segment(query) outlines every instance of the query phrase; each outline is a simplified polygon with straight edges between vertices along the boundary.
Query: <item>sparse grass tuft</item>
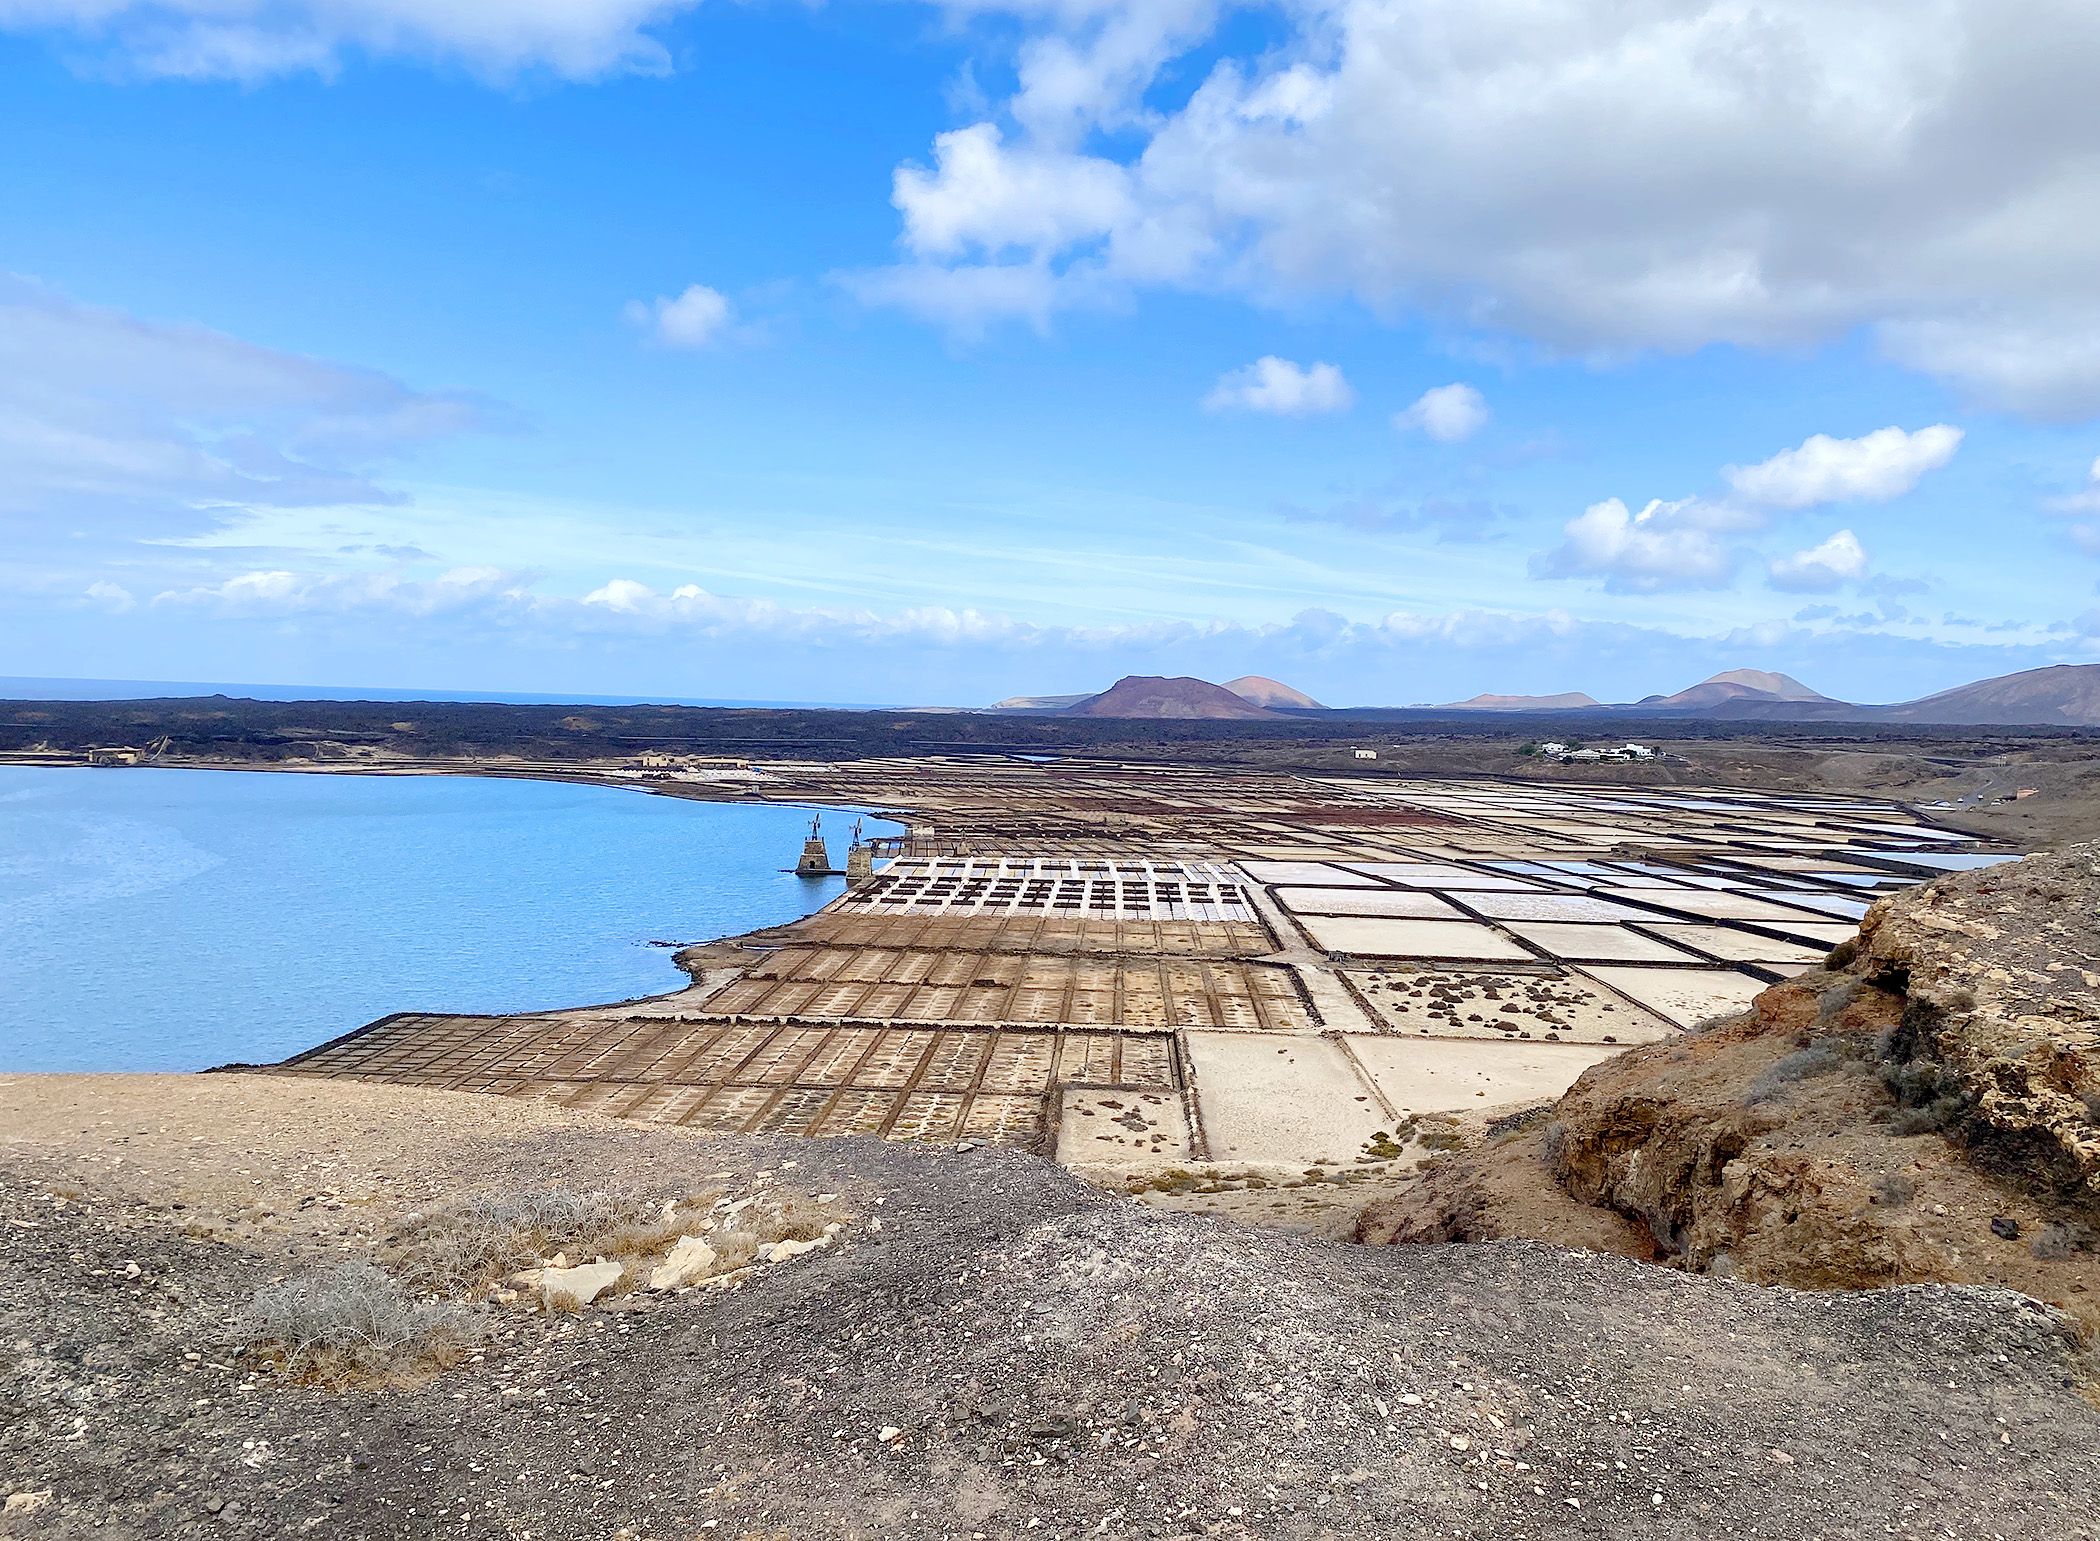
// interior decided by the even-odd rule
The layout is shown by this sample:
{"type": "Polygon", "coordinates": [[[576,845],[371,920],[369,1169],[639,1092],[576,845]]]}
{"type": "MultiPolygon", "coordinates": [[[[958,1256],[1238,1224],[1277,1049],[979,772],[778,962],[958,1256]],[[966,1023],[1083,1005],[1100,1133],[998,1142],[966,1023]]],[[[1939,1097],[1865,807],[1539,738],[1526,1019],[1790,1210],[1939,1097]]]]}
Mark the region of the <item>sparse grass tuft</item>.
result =
{"type": "Polygon", "coordinates": [[[2040,1227],[2030,1245],[2030,1254],[2040,1260],[2065,1260],[2082,1250],[2090,1250],[2100,1244],[2100,1238],[2090,1227],[2075,1223],[2051,1223],[2040,1227]]]}
{"type": "Polygon", "coordinates": [[[477,1334],[471,1311],[457,1302],[422,1303],[411,1299],[399,1281],[368,1262],[359,1260],[311,1270],[258,1291],[239,1323],[241,1336],[295,1373],[328,1380],[368,1379],[457,1363],[477,1334]]]}
{"type": "Polygon", "coordinates": [[[709,1242],[717,1254],[713,1270],[717,1274],[726,1274],[748,1265],[754,1260],[759,1238],[747,1231],[733,1230],[712,1237],[709,1242]]]}
{"type": "Polygon", "coordinates": [[[1745,1105],[1754,1105],[1783,1098],[1786,1086],[1802,1080],[1829,1075],[1844,1069],[1851,1060],[1848,1045],[1837,1039],[1821,1039],[1787,1055],[1766,1068],[1753,1082],[1744,1100],[1745,1105]]]}
{"type": "Polygon", "coordinates": [[[1900,1173],[1886,1173],[1876,1180],[1873,1191],[1875,1203],[1889,1207],[1902,1207],[1910,1203],[1916,1196],[1917,1184],[1909,1175],[1900,1173]]]}

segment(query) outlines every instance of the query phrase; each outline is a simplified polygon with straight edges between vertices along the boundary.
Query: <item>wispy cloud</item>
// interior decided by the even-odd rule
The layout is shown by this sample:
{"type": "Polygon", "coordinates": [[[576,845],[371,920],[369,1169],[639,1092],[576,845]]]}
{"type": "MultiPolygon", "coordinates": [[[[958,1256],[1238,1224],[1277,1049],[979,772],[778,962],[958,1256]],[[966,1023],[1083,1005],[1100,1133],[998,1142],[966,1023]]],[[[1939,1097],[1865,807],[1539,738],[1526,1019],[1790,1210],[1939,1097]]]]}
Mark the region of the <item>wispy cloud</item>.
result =
{"type": "Polygon", "coordinates": [[[0,7],[0,24],[18,30],[63,30],[73,34],[76,47],[104,49],[111,65],[148,76],[253,81],[295,72],[334,73],[354,54],[467,67],[499,80],[534,69],[581,81],[622,73],[662,74],[672,66],[668,51],[644,30],[698,4],[698,0],[519,0],[483,5],[467,0],[29,0],[0,7]]]}
{"type": "Polygon", "coordinates": [[[207,529],[225,507],[291,508],[399,502],[401,496],[375,477],[425,446],[492,424],[490,405],[462,395],[418,390],[379,372],[262,347],[201,326],[147,321],[114,309],[85,305],[30,279],[0,275],[0,476],[11,512],[47,531],[54,525],[108,535],[159,536],[207,529]]]}
{"type": "Polygon", "coordinates": [[[735,307],[721,292],[703,284],[693,284],[674,297],[659,296],[652,302],[630,301],[625,309],[626,318],[658,346],[680,349],[698,349],[723,339],[732,327],[735,307]]]}

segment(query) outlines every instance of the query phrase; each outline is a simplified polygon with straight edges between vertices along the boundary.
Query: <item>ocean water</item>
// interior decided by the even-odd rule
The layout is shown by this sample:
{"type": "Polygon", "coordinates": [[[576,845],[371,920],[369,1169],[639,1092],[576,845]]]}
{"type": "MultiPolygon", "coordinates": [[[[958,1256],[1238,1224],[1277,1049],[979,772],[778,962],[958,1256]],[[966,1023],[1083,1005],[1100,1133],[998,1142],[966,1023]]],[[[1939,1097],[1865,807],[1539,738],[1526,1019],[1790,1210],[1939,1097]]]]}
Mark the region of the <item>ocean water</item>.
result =
{"type": "MultiPolygon", "coordinates": [[[[810,814],[790,807],[700,803],[609,787],[449,776],[387,777],[179,770],[0,767],[0,1071],[192,1070],[226,1062],[273,1062],[394,1011],[494,1012],[549,1009],[664,993],[686,982],[658,941],[690,943],[796,919],[836,896],[844,880],[803,880],[781,871],[797,857],[810,814]]],[[[850,819],[831,812],[823,830],[840,860],[850,819]]],[[[868,819],[869,834],[902,833],[896,825],[868,819]]]]}

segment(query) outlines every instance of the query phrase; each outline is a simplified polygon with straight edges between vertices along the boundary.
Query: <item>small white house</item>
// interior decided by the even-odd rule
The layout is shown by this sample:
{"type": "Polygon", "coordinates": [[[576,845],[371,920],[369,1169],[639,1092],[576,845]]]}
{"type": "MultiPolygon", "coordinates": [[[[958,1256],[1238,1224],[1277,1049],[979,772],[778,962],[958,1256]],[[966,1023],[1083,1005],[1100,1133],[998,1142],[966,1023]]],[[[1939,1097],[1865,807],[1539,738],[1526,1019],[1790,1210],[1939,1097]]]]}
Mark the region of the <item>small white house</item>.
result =
{"type": "Polygon", "coordinates": [[[1565,757],[1569,752],[1568,745],[1557,742],[1549,742],[1539,745],[1539,753],[1547,757],[1554,758],[1565,757]]]}
{"type": "Polygon", "coordinates": [[[1575,763],[1589,763],[1596,762],[1604,758],[1602,754],[1595,750],[1584,748],[1567,753],[1562,757],[1567,761],[1575,763]]]}
{"type": "Polygon", "coordinates": [[[1374,750],[1358,748],[1354,752],[1354,758],[1360,761],[1374,761],[1378,759],[1378,753],[1374,750]]]}

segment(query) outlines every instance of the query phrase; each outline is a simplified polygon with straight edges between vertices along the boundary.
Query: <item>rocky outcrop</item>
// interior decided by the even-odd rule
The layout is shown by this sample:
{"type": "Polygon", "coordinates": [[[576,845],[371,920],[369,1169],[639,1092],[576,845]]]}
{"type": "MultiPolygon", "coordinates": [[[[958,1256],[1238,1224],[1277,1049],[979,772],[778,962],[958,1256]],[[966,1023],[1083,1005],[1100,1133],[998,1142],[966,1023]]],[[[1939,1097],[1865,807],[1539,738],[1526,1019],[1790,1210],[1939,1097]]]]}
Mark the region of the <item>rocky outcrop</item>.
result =
{"type": "Polygon", "coordinates": [[[2100,849],[2082,847],[1949,879],[1881,901],[1825,968],[1764,991],[1749,1012],[1707,1031],[1636,1049],[1590,1069],[1538,1125],[1438,1163],[1412,1193],[1366,1212],[1357,1233],[1366,1242],[1534,1237],[1796,1288],[1843,1288],[1930,1281],[2003,1283],[2100,1324],[2100,966],[2100,849]]]}
{"type": "Polygon", "coordinates": [[[1942,1095],[1960,1099],[1958,1135],[1978,1162],[2014,1180],[2036,1182],[2074,1206],[2100,1206],[2100,845],[2083,845],[1939,882],[1880,900],[1866,916],[1857,941],[1841,948],[1832,961],[1851,974],[1903,995],[1906,1009],[1890,1050],[1904,1061],[1930,1067],[1942,1095]]]}

